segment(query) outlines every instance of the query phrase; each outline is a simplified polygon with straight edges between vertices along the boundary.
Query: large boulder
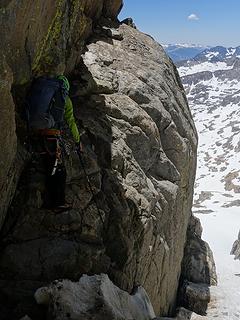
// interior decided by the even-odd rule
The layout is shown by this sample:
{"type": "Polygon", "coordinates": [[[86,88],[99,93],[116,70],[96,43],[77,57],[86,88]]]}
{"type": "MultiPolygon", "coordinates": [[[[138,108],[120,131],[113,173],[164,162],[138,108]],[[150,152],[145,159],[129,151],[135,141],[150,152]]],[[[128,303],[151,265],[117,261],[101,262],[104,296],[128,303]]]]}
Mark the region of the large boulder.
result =
{"type": "Polygon", "coordinates": [[[181,305],[193,312],[200,315],[206,315],[207,308],[210,301],[210,293],[209,286],[205,284],[201,283],[198,283],[198,284],[185,281],[184,284],[181,289],[180,293],[182,298],[181,301],[181,305]]]}
{"type": "Polygon", "coordinates": [[[84,124],[101,144],[97,146],[98,158],[102,166],[107,169],[103,186],[111,212],[115,212],[114,216],[110,217],[110,229],[108,233],[108,253],[114,263],[110,270],[112,278],[122,288],[129,290],[136,282],[144,285],[157,312],[168,312],[170,306],[167,301],[175,301],[178,281],[180,273],[187,228],[189,221],[196,161],[195,153],[197,141],[196,132],[177,72],[161,47],[150,37],[130,27],[123,25],[117,29],[123,38],[122,42],[102,36],[94,37],[83,57],[84,68],[80,66],[79,72],[82,82],[88,80],[76,98],[75,103],[84,106],[78,110],[84,124]],[[101,127],[93,117],[95,112],[106,115],[101,118],[101,127]],[[122,187],[118,192],[116,186],[116,182],[122,187]],[[121,250],[121,261],[117,253],[121,250]],[[113,195],[110,190],[115,190],[113,195]]]}
{"type": "Polygon", "coordinates": [[[121,290],[110,281],[107,275],[102,274],[102,275],[90,277],[86,275],[83,275],[78,282],[72,282],[68,280],[55,281],[47,287],[43,287],[38,289],[35,294],[35,298],[38,304],[42,304],[48,306],[48,315],[49,319],[64,320],[89,320],[93,319],[100,320],[123,320],[127,319],[150,320],[155,319],[155,314],[148,296],[144,288],[140,287],[136,288],[131,296],[130,294],[121,290]]]}

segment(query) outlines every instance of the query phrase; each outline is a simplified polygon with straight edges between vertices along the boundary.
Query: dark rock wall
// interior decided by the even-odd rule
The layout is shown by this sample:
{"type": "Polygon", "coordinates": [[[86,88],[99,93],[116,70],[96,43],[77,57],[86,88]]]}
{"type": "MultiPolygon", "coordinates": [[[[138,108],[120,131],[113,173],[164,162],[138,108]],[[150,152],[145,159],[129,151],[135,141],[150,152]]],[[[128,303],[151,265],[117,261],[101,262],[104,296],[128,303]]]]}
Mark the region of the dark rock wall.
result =
{"type": "Polygon", "coordinates": [[[174,310],[187,232],[191,210],[196,163],[197,135],[182,85],[175,67],[158,44],[150,37],[126,25],[120,26],[115,18],[122,5],[122,1],[80,1],[50,1],[5,1],[0,11],[2,45],[0,51],[2,105],[0,109],[1,132],[0,137],[2,151],[0,155],[1,168],[0,183],[1,222],[4,226],[1,231],[2,243],[0,261],[0,294],[2,301],[2,314],[12,312],[12,319],[28,313],[42,320],[32,298],[36,289],[58,278],[77,280],[83,274],[107,273],[116,285],[130,292],[134,285],[141,284],[147,290],[157,313],[165,315],[174,310]],[[85,147],[84,161],[95,196],[91,193],[84,177],[84,171],[73,149],[73,143],[69,134],[65,138],[72,152],[65,160],[67,171],[67,200],[73,204],[73,209],[57,215],[50,211],[41,209],[45,188],[45,178],[39,159],[34,158],[29,163],[29,155],[23,145],[24,137],[24,125],[20,118],[22,98],[33,76],[45,74],[53,75],[63,72],[70,76],[72,87],[71,95],[79,125],[84,125],[86,133],[83,139],[85,147]]]}
{"type": "Polygon", "coordinates": [[[0,117],[0,126],[1,130],[0,141],[1,148],[0,161],[0,204],[0,225],[2,225],[8,206],[9,202],[13,195],[16,182],[14,184],[14,173],[13,160],[15,156],[16,152],[16,148],[17,142],[15,131],[16,130],[15,121],[15,110],[12,96],[10,91],[13,78],[12,73],[3,56],[1,56],[0,69],[1,74],[0,87],[1,100],[0,117]]]}

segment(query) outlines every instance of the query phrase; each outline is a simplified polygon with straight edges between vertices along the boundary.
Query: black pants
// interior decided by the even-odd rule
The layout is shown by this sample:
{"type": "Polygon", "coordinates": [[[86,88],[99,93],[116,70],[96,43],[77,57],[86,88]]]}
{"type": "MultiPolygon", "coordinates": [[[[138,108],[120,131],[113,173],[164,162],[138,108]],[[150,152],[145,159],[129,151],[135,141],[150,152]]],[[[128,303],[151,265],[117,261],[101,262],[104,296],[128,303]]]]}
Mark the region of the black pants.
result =
{"type": "Polygon", "coordinates": [[[54,174],[52,174],[53,169],[55,161],[55,158],[51,157],[48,157],[47,154],[45,158],[46,170],[47,173],[46,178],[46,192],[45,199],[46,207],[50,208],[59,206],[65,204],[65,193],[66,175],[66,171],[65,167],[62,163],[58,165],[54,174]]]}
{"type": "Polygon", "coordinates": [[[41,136],[39,137],[35,137],[35,141],[33,145],[35,150],[34,152],[40,161],[40,165],[45,173],[46,179],[45,188],[45,192],[43,196],[44,200],[44,207],[49,209],[60,206],[65,204],[65,197],[66,175],[66,171],[63,160],[62,153],[63,152],[59,152],[59,142],[58,137],[41,136]],[[58,158],[57,164],[56,162],[56,158],[58,158]]]}

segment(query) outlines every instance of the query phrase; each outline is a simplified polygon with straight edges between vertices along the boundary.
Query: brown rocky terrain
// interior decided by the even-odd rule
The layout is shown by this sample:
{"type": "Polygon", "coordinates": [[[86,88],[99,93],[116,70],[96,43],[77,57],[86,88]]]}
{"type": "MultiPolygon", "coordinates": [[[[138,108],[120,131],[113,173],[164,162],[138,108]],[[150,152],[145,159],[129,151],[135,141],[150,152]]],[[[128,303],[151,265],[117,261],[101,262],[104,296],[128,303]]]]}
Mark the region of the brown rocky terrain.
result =
{"type": "Polygon", "coordinates": [[[215,280],[215,271],[209,249],[202,241],[199,234],[195,237],[196,227],[192,220],[191,211],[196,164],[197,135],[182,85],[175,67],[159,44],[150,37],[131,27],[118,22],[117,15],[122,5],[120,0],[34,1],[12,1],[1,2],[0,15],[1,35],[0,64],[2,105],[0,109],[1,134],[0,213],[1,220],[0,293],[1,302],[0,311],[3,319],[19,319],[27,314],[33,319],[53,318],[52,309],[39,308],[34,299],[34,292],[53,281],[62,278],[77,281],[84,274],[92,275],[106,272],[115,285],[130,293],[137,284],[143,286],[148,293],[156,314],[166,316],[175,313],[179,285],[185,281],[212,284],[215,280]],[[42,209],[45,186],[45,178],[38,158],[27,151],[26,136],[26,125],[21,117],[24,97],[34,76],[45,75],[55,75],[64,72],[72,82],[71,96],[79,126],[85,129],[84,142],[84,160],[94,193],[94,198],[85,179],[84,171],[74,150],[74,145],[68,133],[63,137],[71,151],[65,160],[67,171],[67,200],[73,204],[72,210],[58,214],[42,209]],[[194,255],[190,269],[187,264],[192,255],[194,255]],[[199,262],[203,258],[203,264],[199,262]]]}

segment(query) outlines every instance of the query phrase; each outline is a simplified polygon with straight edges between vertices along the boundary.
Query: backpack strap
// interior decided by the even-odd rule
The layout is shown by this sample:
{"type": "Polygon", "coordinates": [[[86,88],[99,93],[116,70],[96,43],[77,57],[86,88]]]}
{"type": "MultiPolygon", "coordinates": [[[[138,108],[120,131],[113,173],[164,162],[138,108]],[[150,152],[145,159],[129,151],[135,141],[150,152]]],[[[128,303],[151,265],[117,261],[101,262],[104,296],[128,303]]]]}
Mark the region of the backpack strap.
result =
{"type": "Polygon", "coordinates": [[[56,82],[56,89],[51,101],[48,112],[52,115],[55,121],[56,127],[56,128],[61,129],[63,124],[64,118],[64,112],[66,100],[68,93],[69,92],[65,89],[63,81],[60,79],[57,78],[53,80],[57,81],[56,82]]]}

